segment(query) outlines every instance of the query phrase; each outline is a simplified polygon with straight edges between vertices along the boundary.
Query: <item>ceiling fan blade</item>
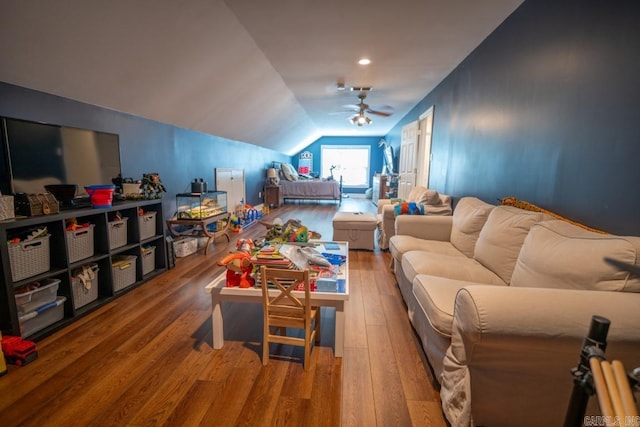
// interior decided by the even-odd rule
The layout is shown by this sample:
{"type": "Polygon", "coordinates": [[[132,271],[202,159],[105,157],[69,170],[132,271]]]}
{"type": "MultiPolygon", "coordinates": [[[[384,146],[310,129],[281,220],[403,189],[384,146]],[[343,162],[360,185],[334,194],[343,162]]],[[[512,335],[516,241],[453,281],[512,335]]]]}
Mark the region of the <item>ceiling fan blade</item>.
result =
{"type": "Polygon", "coordinates": [[[371,109],[369,109],[368,108],[367,113],[384,117],[388,117],[392,115],[394,113],[392,112],[375,110],[371,109]]]}
{"type": "Polygon", "coordinates": [[[359,111],[360,109],[360,105],[356,104],[349,104],[341,106],[346,109],[359,111]]]}

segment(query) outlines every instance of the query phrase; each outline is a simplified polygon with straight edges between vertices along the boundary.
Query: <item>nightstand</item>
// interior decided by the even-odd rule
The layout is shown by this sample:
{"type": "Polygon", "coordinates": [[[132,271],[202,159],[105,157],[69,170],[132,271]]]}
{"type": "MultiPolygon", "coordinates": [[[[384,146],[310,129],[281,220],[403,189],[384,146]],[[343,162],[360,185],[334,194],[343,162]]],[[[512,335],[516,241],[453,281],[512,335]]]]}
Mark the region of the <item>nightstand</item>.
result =
{"type": "Polygon", "coordinates": [[[275,208],[280,207],[280,205],[284,203],[282,196],[281,186],[277,185],[266,185],[264,189],[265,200],[264,202],[266,206],[270,207],[274,206],[275,208]]]}

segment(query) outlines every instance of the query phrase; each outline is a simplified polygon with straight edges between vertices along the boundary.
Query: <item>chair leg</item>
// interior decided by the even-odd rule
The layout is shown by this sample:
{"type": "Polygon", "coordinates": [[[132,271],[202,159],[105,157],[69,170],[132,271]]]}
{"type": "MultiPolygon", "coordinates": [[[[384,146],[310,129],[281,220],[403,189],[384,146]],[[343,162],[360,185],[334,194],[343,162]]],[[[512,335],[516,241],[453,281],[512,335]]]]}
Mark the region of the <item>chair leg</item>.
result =
{"type": "Polygon", "coordinates": [[[307,325],[305,329],[305,335],[304,352],[303,367],[304,371],[307,371],[309,367],[310,359],[310,352],[311,344],[310,340],[311,330],[311,326],[307,325]]]}
{"type": "Polygon", "coordinates": [[[262,362],[264,367],[268,364],[269,356],[269,341],[268,337],[270,332],[270,328],[269,327],[265,320],[265,322],[263,330],[263,349],[262,362]]]}
{"type": "Polygon", "coordinates": [[[321,311],[320,313],[321,308],[319,306],[318,308],[318,312],[315,321],[315,332],[316,330],[315,339],[315,343],[320,343],[321,339],[321,311]]]}

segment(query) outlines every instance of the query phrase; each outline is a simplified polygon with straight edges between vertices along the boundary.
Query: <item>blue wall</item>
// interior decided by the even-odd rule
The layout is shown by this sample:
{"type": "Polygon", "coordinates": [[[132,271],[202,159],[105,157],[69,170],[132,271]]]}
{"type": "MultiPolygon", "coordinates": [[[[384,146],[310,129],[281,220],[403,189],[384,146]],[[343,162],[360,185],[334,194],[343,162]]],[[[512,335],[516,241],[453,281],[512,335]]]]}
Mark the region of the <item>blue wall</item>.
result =
{"type": "Polygon", "coordinates": [[[401,126],[414,120],[431,105],[435,105],[430,186],[455,197],[473,195],[493,204],[503,197],[516,196],[583,223],[615,233],[640,235],[640,124],[640,2],[631,0],[608,2],[589,0],[528,0],[519,8],[385,137],[396,148],[400,146],[401,126]]]}
{"type": "Polygon", "coordinates": [[[170,217],[175,210],[175,194],[190,190],[190,182],[195,178],[204,178],[212,189],[215,185],[214,168],[231,167],[245,169],[247,204],[263,203],[257,194],[263,190],[266,168],[274,161],[289,161],[289,157],[275,151],[190,130],[47,94],[7,84],[0,82],[0,116],[10,117],[95,130],[119,134],[122,172],[124,177],[141,178],[144,172],[158,172],[167,190],[163,203],[165,216],[170,217]]]}
{"type": "MultiPolygon", "coordinates": [[[[313,171],[320,172],[321,166],[321,145],[365,145],[370,146],[370,163],[371,167],[370,174],[370,186],[371,188],[373,175],[382,171],[383,161],[382,149],[377,146],[382,137],[321,137],[302,151],[310,151],[313,155],[313,171]]],[[[344,189],[343,193],[364,193],[367,189],[344,189]]],[[[300,153],[292,156],[292,164],[297,168],[300,153]]]]}

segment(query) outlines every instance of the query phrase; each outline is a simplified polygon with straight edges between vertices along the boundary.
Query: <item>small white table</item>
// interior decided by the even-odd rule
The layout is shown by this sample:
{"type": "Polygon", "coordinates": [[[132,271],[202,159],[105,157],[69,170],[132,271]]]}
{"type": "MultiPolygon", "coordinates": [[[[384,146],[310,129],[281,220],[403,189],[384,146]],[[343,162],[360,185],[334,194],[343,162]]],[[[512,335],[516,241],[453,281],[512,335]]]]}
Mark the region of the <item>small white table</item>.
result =
{"type": "MultiPolygon", "coordinates": [[[[336,308],[335,319],[335,330],[334,353],[335,357],[343,357],[344,339],[345,313],[347,309],[349,298],[348,259],[348,242],[337,242],[340,250],[325,250],[322,242],[318,242],[317,249],[321,252],[327,252],[333,254],[346,255],[347,259],[341,268],[339,278],[344,280],[344,292],[311,292],[311,300],[314,306],[332,307],[336,308]]],[[[221,306],[222,301],[230,301],[250,303],[262,303],[262,288],[250,288],[226,287],[225,278],[226,274],[222,273],[206,286],[205,290],[211,294],[212,302],[213,349],[220,349],[224,346],[223,316],[221,306]]],[[[300,297],[304,298],[304,292],[293,292],[300,297]]],[[[270,293],[276,294],[278,290],[271,290],[270,293]]]]}

